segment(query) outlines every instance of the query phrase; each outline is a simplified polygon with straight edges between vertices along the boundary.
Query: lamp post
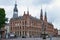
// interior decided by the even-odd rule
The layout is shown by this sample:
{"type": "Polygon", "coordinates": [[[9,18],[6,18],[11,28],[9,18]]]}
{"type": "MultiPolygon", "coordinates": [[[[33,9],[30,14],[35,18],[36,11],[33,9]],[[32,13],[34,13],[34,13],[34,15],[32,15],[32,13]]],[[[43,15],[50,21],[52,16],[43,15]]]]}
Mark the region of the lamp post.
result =
{"type": "Polygon", "coordinates": [[[47,33],[46,32],[46,26],[45,26],[43,21],[42,20],[42,24],[41,35],[43,40],[46,40],[47,33]]]}
{"type": "Polygon", "coordinates": [[[44,32],[40,35],[42,35],[42,39],[45,40],[46,40],[46,35],[48,35],[44,32]]]}

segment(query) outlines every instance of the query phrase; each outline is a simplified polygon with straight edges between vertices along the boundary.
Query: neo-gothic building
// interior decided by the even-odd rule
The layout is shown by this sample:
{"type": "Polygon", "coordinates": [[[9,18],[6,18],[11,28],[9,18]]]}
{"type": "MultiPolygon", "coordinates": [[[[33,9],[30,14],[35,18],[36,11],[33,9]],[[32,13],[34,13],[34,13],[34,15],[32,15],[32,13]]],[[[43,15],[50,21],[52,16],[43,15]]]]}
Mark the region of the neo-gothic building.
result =
{"type": "Polygon", "coordinates": [[[10,32],[14,33],[18,36],[23,37],[21,36],[32,37],[40,37],[42,29],[45,28],[47,29],[45,29],[47,34],[50,35],[57,36],[58,32],[57,29],[55,29],[53,24],[49,23],[47,20],[47,15],[45,11],[45,13],[44,20],[43,17],[43,10],[41,9],[40,15],[40,19],[37,18],[30,15],[29,16],[29,12],[28,10],[26,14],[24,10],[24,12],[23,16],[19,16],[18,18],[18,13],[17,4],[15,4],[15,7],[13,13],[13,18],[10,19],[10,32]],[[42,26],[43,21],[44,23],[42,26]]]}

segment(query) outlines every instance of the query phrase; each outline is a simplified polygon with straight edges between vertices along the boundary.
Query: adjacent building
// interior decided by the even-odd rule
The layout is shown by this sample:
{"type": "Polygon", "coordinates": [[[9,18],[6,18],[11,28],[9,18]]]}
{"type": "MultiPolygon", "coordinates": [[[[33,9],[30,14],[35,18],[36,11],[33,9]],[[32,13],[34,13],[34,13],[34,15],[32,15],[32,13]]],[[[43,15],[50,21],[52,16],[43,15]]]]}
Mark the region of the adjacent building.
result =
{"type": "Polygon", "coordinates": [[[53,24],[48,22],[47,19],[47,15],[46,11],[43,19],[43,10],[41,8],[40,17],[39,19],[30,15],[28,10],[26,14],[24,10],[24,12],[23,16],[18,16],[18,13],[17,4],[15,4],[15,7],[13,11],[13,16],[10,20],[10,25],[9,23],[10,27],[10,32],[11,32],[17,35],[18,36],[23,37],[21,36],[30,37],[40,37],[42,30],[45,30],[42,28],[45,28],[47,34],[50,35],[57,36],[58,34],[58,33],[57,29],[55,29],[53,24]],[[44,21],[44,25],[43,23],[44,21]]]}
{"type": "Polygon", "coordinates": [[[5,23],[5,27],[6,33],[10,33],[10,29],[9,24],[8,22],[6,25],[5,23]]]}
{"type": "Polygon", "coordinates": [[[58,30],[58,37],[60,37],[60,30],[58,30]]]}

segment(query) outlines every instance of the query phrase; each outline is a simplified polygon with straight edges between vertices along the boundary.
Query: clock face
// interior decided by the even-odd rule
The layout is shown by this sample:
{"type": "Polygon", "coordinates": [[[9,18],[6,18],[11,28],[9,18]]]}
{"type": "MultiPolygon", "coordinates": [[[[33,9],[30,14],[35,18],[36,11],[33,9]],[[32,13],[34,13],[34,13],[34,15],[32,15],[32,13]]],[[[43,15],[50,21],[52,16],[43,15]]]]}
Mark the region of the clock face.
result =
{"type": "Polygon", "coordinates": [[[17,12],[13,12],[16,14],[17,14],[17,12]]]}

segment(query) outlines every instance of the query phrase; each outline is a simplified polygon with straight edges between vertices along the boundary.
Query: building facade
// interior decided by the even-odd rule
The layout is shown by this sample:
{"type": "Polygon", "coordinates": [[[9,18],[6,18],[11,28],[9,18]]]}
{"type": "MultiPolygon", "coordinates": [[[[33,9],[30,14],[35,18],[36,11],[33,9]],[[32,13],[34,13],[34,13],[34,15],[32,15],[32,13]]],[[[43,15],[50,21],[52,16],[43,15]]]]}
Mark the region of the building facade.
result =
{"type": "Polygon", "coordinates": [[[26,14],[24,10],[24,12],[23,16],[19,16],[18,18],[17,14],[18,16],[18,11],[16,7],[18,7],[16,5],[18,4],[15,4],[14,13],[13,14],[13,18],[10,19],[10,32],[14,33],[18,36],[23,37],[21,36],[30,37],[40,37],[41,33],[43,28],[46,28],[46,33],[49,35],[57,36],[58,34],[57,28],[56,30],[53,25],[53,24],[48,22],[47,19],[46,11],[45,13],[44,20],[43,17],[43,10],[41,8],[40,19],[37,18],[30,15],[28,10],[26,14]],[[44,22],[44,25],[41,24],[44,22]],[[15,10],[16,10],[16,11],[15,12],[15,10]],[[15,14],[16,14],[16,15],[15,16],[15,14]]]}
{"type": "Polygon", "coordinates": [[[9,30],[10,26],[9,28],[9,23],[6,23],[5,26],[6,33],[10,33],[10,28],[9,30]]]}

